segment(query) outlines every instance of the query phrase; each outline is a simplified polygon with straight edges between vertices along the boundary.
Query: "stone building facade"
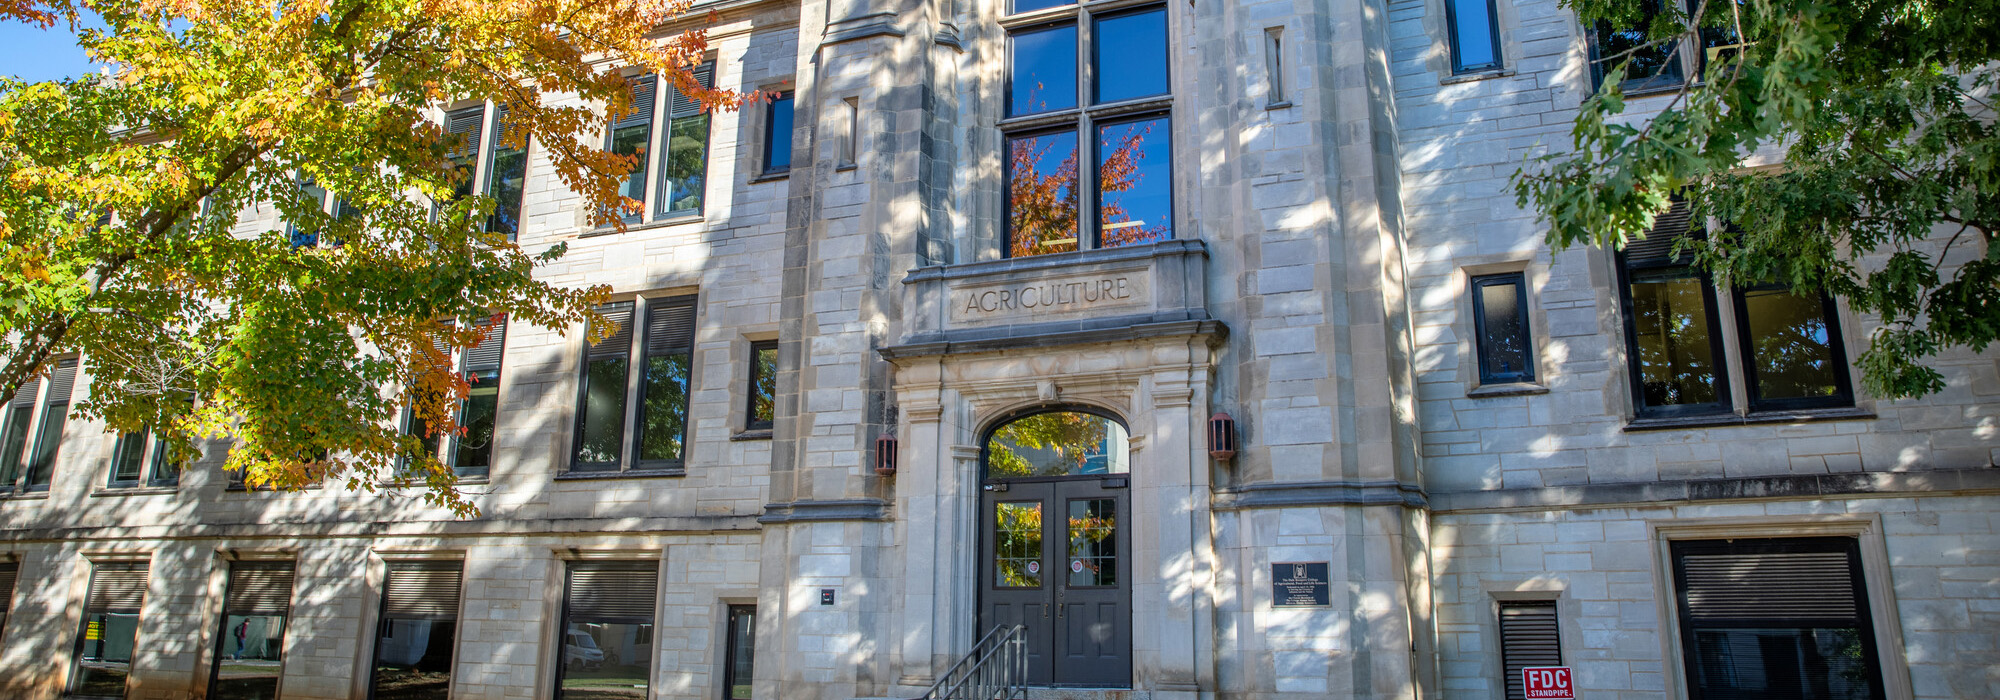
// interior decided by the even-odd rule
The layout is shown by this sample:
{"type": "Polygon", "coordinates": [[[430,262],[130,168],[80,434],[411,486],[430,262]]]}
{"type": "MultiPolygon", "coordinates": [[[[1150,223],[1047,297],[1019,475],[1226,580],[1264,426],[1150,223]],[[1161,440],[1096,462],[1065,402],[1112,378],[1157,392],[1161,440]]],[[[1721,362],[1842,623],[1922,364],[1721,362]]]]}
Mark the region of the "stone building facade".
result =
{"type": "MultiPolygon", "coordinates": [[[[1762,302],[1595,249],[1552,250],[1504,185],[1525,154],[1564,143],[1575,108],[1593,89],[1593,34],[1555,0],[1061,1],[720,0],[712,32],[714,84],[785,93],[784,104],[697,117],[663,96],[633,128],[656,154],[636,190],[648,206],[625,232],[593,229],[532,144],[519,171],[518,240],[532,252],[563,241],[570,253],[541,273],[559,285],[609,284],[630,318],[629,346],[586,346],[582,330],[508,325],[496,366],[491,447],[464,485],[482,515],[458,521],[398,488],[271,493],[234,488],[211,455],[170,476],[99,424],[34,420],[62,408],[55,381],[8,405],[29,463],[0,504],[0,583],[15,575],[0,641],[0,695],[25,698],[369,698],[390,666],[452,699],[916,697],[997,625],[1021,623],[1038,685],[1126,688],[1079,697],[1505,699],[1521,665],[1571,666],[1578,695],[1595,700],[1698,697],[1980,698],[2000,693],[2000,368],[1993,353],[1944,356],[1947,390],[1917,402],[1870,399],[1846,362],[1816,364],[1827,395],[1789,403],[1760,381],[1762,302]],[[1635,293],[1704,325],[1699,361],[1664,379],[1650,373],[1635,293]],[[659,391],[678,391],[680,441],[665,447],[640,439],[659,391]],[[1211,416],[1233,417],[1234,458],[1211,458],[1211,416]]],[[[1838,307],[1812,318],[1809,348],[1861,348],[1870,320],[1838,307]]],[[[448,105],[438,116],[491,128],[481,105],[448,105]]],[[[242,213],[245,235],[283,226],[269,208],[242,213]]],[[[497,156],[482,161],[481,182],[510,177],[497,156]]],[[[66,392],[89,391],[86,357],[66,392]]],[[[1637,119],[1667,99],[1636,98],[1637,119]]]]}

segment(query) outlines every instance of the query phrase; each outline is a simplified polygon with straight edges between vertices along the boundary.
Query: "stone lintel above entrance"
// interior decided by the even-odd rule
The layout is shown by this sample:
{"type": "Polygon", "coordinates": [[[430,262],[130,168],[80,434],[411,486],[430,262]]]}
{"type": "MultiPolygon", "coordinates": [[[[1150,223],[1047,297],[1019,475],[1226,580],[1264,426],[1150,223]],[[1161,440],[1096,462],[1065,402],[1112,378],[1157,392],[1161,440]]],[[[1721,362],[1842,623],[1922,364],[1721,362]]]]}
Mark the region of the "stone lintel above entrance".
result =
{"type": "Polygon", "coordinates": [[[880,350],[887,359],[1005,349],[1010,347],[1089,343],[1177,335],[1209,335],[1220,341],[1228,329],[1208,314],[1205,297],[1206,249],[1203,241],[1184,239],[1147,244],[1020,258],[920,268],[912,271],[904,281],[913,294],[912,330],[903,342],[880,350]]]}

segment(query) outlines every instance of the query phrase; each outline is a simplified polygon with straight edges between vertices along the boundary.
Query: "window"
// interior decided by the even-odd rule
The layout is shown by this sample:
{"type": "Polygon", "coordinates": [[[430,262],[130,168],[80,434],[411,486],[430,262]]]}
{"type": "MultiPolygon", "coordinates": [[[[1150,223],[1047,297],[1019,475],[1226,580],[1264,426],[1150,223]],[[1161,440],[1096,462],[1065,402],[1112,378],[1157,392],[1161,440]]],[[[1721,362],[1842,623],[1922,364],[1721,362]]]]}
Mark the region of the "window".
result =
{"type": "MultiPolygon", "coordinates": [[[[656,74],[630,80],[633,97],[631,112],[613,117],[607,136],[607,151],[637,157],[637,164],[619,190],[622,195],[640,203],[640,209],[622,214],[625,223],[640,222],[649,211],[654,219],[699,215],[703,202],[710,116],[698,101],[669,84],[669,100],[656,99],[661,80],[656,74]]],[[[691,69],[695,80],[704,88],[713,87],[714,64],[710,62],[691,69]]]]}
{"type": "Polygon", "coordinates": [[[522,226],[522,209],[527,161],[526,136],[506,118],[507,110],[504,105],[479,105],[449,112],[445,116],[446,135],[460,139],[450,158],[459,177],[452,200],[462,199],[476,192],[495,199],[495,208],[485,223],[485,231],[504,234],[510,241],[516,239],[522,226]],[[515,137],[521,140],[521,146],[510,145],[515,137]]]}
{"type": "MultiPolygon", "coordinates": [[[[1679,87],[1690,75],[1699,76],[1707,64],[1726,54],[1739,43],[1733,36],[1733,30],[1720,27],[1702,27],[1698,33],[1700,46],[1687,48],[1685,40],[1674,40],[1647,47],[1650,27],[1657,22],[1670,19],[1682,21],[1696,9],[1703,6],[1702,0],[1665,0],[1675,3],[1677,17],[1667,18],[1661,16],[1662,0],[1644,0],[1641,19],[1633,26],[1619,27],[1600,20],[1589,34],[1593,85],[1600,85],[1609,70],[1621,61],[1625,61],[1626,71],[1620,89],[1626,91],[1654,91],[1679,87]]],[[[1717,2],[1713,11],[1724,6],[1717,2]]],[[[1447,0],[1461,3],[1467,0],[1447,0]]]]}
{"type": "Polygon", "coordinates": [[[650,561],[580,561],[567,564],[556,700],[572,700],[603,697],[604,688],[610,687],[635,697],[646,697],[654,653],[652,645],[658,563],[650,561]]]}
{"type": "Polygon", "coordinates": [[[730,605],[728,609],[726,661],[722,696],[723,700],[751,700],[754,675],[755,634],[756,607],[749,605],[730,605]]]}
{"type": "Polygon", "coordinates": [[[1501,68],[1499,32],[1497,16],[1493,0],[1446,0],[1446,13],[1451,45],[1452,70],[1456,74],[1501,68]]]}
{"type": "Polygon", "coordinates": [[[237,561],[230,564],[221,626],[211,671],[209,698],[216,700],[267,700],[277,697],[283,662],[283,646],[294,582],[293,562],[253,562],[237,561]]]}
{"type": "Polygon", "coordinates": [[[746,430],[770,430],[774,426],[778,346],[777,341],[762,341],[751,344],[749,375],[747,388],[748,402],[746,409],[746,430]]]}
{"type": "Polygon", "coordinates": [[[1475,340],[1479,364],[1479,380],[1481,384],[1534,382],[1536,356],[1528,321],[1526,286],[1523,272],[1474,277],[1472,281],[1475,340]]]}
{"type": "Polygon", "coordinates": [[[1555,601],[1508,601],[1499,603],[1498,617],[1506,700],[1525,700],[1524,679],[1521,670],[1526,668],[1562,665],[1560,639],[1555,601]]]}
{"type": "MultiPolygon", "coordinates": [[[[1005,255],[1020,257],[1151,242],[1173,238],[1170,86],[1167,65],[1167,11],[1163,5],[1099,13],[1072,7],[1055,20],[1012,30],[1008,38],[1009,85],[1004,140],[1007,220],[1005,255]],[[1079,163],[1094,163],[1094,175],[1082,178],[1079,163]],[[1095,207],[1096,216],[1084,215],[1079,206],[1095,207]]],[[[1015,13],[1071,4],[1062,0],[1015,0],[1015,13]]]]}
{"type": "Polygon", "coordinates": [[[794,93],[786,92],[774,99],[768,107],[765,123],[763,172],[769,174],[787,171],[790,167],[792,154],[792,140],[794,128],[794,93]]]}
{"type": "Polygon", "coordinates": [[[1784,286],[1767,284],[1739,287],[1733,291],[1750,409],[1756,411],[1852,405],[1853,401],[1835,307],[1825,294],[1799,294],[1784,286]]]}
{"type": "Polygon", "coordinates": [[[113,488],[156,487],[172,487],[177,485],[183,466],[167,459],[168,446],[149,430],[120,435],[114,448],[112,466],[108,485],[113,488]]]}
{"type": "Polygon", "coordinates": [[[1676,202],[1668,212],[1659,215],[1647,238],[1630,242],[1622,253],[1627,341],[1637,413],[1643,418],[1729,412],[1733,407],[1725,370],[1731,351],[1742,365],[1747,388],[1745,405],[1751,412],[1851,406],[1853,399],[1836,307],[1824,293],[1802,294],[1782,285],[1750,283],[1729,290],[1735,322],[1735,346],[1726,345],[1715,290],[1708,276],[1693,265],[1689,255],[1672,253],[1676,240],[1700,238],[1704,235],[1685,202],[1676,202]]]}
{"type": "Polygon", "coordinates": [[[7,619],[11,611],[11,603],[18,579],[19,564],[15,562],[0,562],[0,638],[4,638],[7,619]]]}
{"type": "MultiPolygon", "coordinates": [[[[306,208],[313,209],[332,216],[332,223],[344,222],[359,218],[363,211],[344,197],[338,196],[316,182],[312,176],[299,172],[297,176],[301,205],[306,208]]],[[[303,230],[295,221],[287,221],[287,235],[293,248],[316,247],[321,243],[320,231],[325,224],[319,221],[310,221],[303,230]]],[[[329,235],[325,243],[335,246],[339,246],[339,236],[329,235]]],[[[203,207],[207,207],[208,199],[203,199],[203,207]]]]}
{"type": "Polygon", "coordinates": [[[379,700],[446,700],[449,695],[463,564],[456,561],[391,561],[386,572],[373,671],[372,694],[379,700]]]}
{"type": "Polygon", "coordinates": [[[696,298],[688,296],[619,302],[600,307],[600,312],[619,327],[611,336],[586,348],[571,472],[614,472],[625,471],[680,472],[684,465],[696,298]],[[646,319],[639,332],[634,332],[636,318],[646,319]]]}
{"type": "Polygon", "coordinates": [[[122,698],[126,696],[127,680],[131,670],[137,631],[146,591],[149,561],[95,562],[92,570],[81,629],[78,634],[76,656],[69,697],[122,698]]]}
{"type": "Polygon", "coordinates": [[[1627,342],[1637,414],[1652,417],[1728,411],[1729,405],[1726,376],[1722,371],[1723,340],[1719,332],[1715,296],[1707,274],[1692,266],[1690,257],[1671,250],[1680,238],[1700,238],[1702,230],[1691,227],[1689,206],[1677,201],[1671,210],[1658,216],[1646,239],[1629,242],[1622,253],[1627,342]]]}
{"type": "Polygon", "coordinates": [[[476,346],[467,349],[453,359],[455,368],[463,373],[470,386],[469,397],[459,405],[458,424],[465,432],[446,441],[442,435],[432,435],[429,426],[405,408],[404,419],[407,432],[421,438],[428,453],[436,456],[461,479],[481,479],[489,476],[492,463],[502,358],[505,352],[506,314],[496,314],[478,322],[487,333],[476,346]]]}
{"type": "Polygon", "coordinates": [[[1104,415],[1080,410],[1051,410],[1031,413],[1005,422],[991,432],[985,443],[986,479],[1088,475],[1093,474],[1123,474],[1129,472],[1129,436],[1122,422],[1104,415]]]}
{"type": "Polygon", "coordinates": [[[1800,700],[1880,700],[1885,694],[1857,541],[1847,537],[1775,539],[1693,540],[1670,542],[1683,657],[1689,700],[1792,698],[1800,700]]]}
{"type": "Polygon", "coordinates": [[[47,380],[30,379],[5,406],[4,425],[0,425],[0,475],[5,477],[0,489],[33,492],[48,490],[59,449],[77,371],[77,359],[66,359],[58,362],[47,380]],[[37,395],[42,393],[40,411],[36,410],[37,395]]]}
{"type": "Polygon", "coordinates": [[[1267,106],[1275,106],[1287,104],[1284,74],[1282,27],[1271,27],[1266,29],[1264,47],[1268,85],[1267,96],[1267,106]]]}

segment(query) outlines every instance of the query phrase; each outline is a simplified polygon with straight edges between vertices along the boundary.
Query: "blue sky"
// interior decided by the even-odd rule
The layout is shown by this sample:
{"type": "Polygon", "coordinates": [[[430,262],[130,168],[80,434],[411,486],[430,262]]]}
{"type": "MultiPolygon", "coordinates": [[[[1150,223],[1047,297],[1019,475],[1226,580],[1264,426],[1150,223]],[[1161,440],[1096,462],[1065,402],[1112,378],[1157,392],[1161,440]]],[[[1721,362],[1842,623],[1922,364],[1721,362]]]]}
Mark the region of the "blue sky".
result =
{"type": "Polygon", "coordinates": [[[55,28],[45,30],[15,21],[0,22],[0,74],[11,75],[30,82],[79,77],[97,70],[96,66],[89,61],[83,49],[76,45],[75,36],[68,31],[66,25],[59,22],[55,28]]]}

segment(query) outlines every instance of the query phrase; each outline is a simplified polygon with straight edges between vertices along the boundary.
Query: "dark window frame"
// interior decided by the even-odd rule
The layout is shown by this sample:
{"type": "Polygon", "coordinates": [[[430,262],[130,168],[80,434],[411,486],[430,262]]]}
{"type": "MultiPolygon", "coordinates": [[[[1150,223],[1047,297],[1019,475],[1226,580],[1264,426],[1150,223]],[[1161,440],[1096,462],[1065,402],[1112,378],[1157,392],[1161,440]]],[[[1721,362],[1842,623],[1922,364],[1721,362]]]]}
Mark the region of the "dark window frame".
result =
{"type": "Polygon", "coordinates": [[[120,434],[114,444],[106,488],[115,489],[148,488],[170,488],[179,486],[180,476],[185,470],[185,464],[175,470],[171,476],[161,476],[161,467],[166,465],[166,445],[150,429],[141,432],[120,434]],[[119,479],[117,469],[118,463],[132,440],[140,441],[142,451],[138,476],[134,479],[119,479]]]}
{"type": "Polygon", "coordinates": [[[982,484],[1015,483],[1072,480],[1101,480],[1107,478],[1129,477],[1131,473],[1080,474],[1052,476],[1031,476],[1021,477],[992,475],[990,469],[992,443],[995,435],[1007,426],[1019,420],[1046,413],[1075,413],[1088,414],[1109,420],[1123,430],[1129,440],[1132,430],[1124,418],[1111,410],[1087,404],[1073,403],[1052,403],[1028,407],[1002,414],[988,423],[979,433],[980,480],[982,484]]]}
{"type": "Polygon", "coordinates": [[[13,475],[16,481],[9,485],[16,493],[43,493],[51,490],[55,470],[59,463],[62,444],[67,425],[69,409],[74,402],[74,392],[81,371],[79,358],[71,357],[52,361],[47,380],[36,379],[40,390],[26,427],[29,433],[13,475]],[[62,381],[67,374],[67,382],[62,381]]]}
{"type": "MultiPolygon", "coordinates": [[[[448,131],[455,117],[478,112],[481,121],[474,131],[476,136],[468,145],[471,152],[458,152],[451,155],[452,160],[466,160],[473,169],[469,177],[469,196],[494,197],[496,160],[502,148],[502,137],[508,129],[506,119],[507,105],[499,103],[482,102],[445,111],[440,125],[448,131]]],[[[520,229],[525,228],[526,197],[525,184],[531,172],[528,166],[532,161],[532,137],[524,135],[521,150],[524,191],[515,211],[516,230],[507,232],[507,240],[514,241],[519,237],[520,229]]],[[[505,205],[496,201],[495,211],[480,223],[482,231],[493,231],[502,214],[501,207],[505,205]]]]}
{"type": "Polygon", "coordinates": [[[1850,407],[1854,404],[1854,395],[1850,381],[1848,359],[1842,334],[1838,304],[1822,290],[1813,292],[1810,297],[1819,299],[1827,327],[1829,360],[1836,389],[1834,394],[1823,397],[1802,397],[1779,399],[1765,399],[1760,396],[1760,384],[1756,364],[1756,350],[1750,346],[1751,331],[1746,292],[1789,288],[1782,285],[1736,285],[1730,290],[1735,316],[1735,330],[1739,355],[1735,360],[1743,371],[1746,396],[1750,412],[1780,411],[1804,409],[1850,407]]]}
{"type": "MultiPolygon", "coordinates": [[[[150,557],[137,560],[105,560],[88,562],[91,568],[90,577],[87,583],[82,617],[77,631],[69,670],[64,681],[64,698],[123,698],[128,696],[131,685],[132,664],[128,663],[125,689],[117,696],[83,695],[80,687],[85,669],[83,665],[84,652],[93,604],[99,577],[108,567],[124,570],[137,569],[143,573],[140,580],[139,607],[105,606],[105,614],[128,612],[143,622],[143,607],[147,597],[146,593],[152,582],[150,557]]],[[[137,636],[135,631],[133,657],[138,655],[137,636]]]]}
{"type": "MultiPolygon", "coordinates": [[[[692,111],[679,113],[674,106],[681,94],[677,88],[664,93],[657,109],[661,110],[654,136],[656,144],[654,151],[660,159],[656,184],[651,195],[655,199],[651,216],[653,221],[668,221],[703,217],[708,202],[710,159],[713,154],[712,139],[715,129],[715,113],[690,98],[692,111]],[[670,203],[666,198],[666,175],[667,159],[671,158],[671,144],[675,122],[699,117],[706,119],[702,137],[700,165],[693,177],[700,180],[699,202],[692,209],[669,210],[670,203]]],[[[718,62],[710,58],[690,69],[698,79],[705,81],[704,86],[713,89],[718,62]]]]}
{"type": "Polygon", "coordinates": [[[747,634],[748,646],[751,652],[750,664],[752,678],[750,682],[754,683],[755,651],[755,627],[756,605],[744,604],[730,604],[725,609],[726,620],[724,641],[725,655],[720,697],[724,700],[733,700],[733,689],[739,680],[736,675],[737,669],[739,640],[747,634]],[[751,624],[747,630],[741,625],[745,614],[749,616],[751,624]]]}
{"type": "Polygon", "coordinates": [[[1164,134],[1168,163],[1159,171],[1167,175],[1168,199],[1167,211],[1170,239],[1183,237],[1179,226],[1173,167],[1174,137],[1172,110],[1174,100],[1173,35],[1173,11],[1170,3],[1149,3],[1101,9],[1074,2],[1030,11],[1055,15],[1042,21],[1007,27],[1004,56],[1005,89],[1001,140],[1002,181],[999,253],[1002,258],[1013,258],[1013,242],[1011,184],[1015,173],[1009,149],[1014,140],[1068,132],[1076,137],[1079,171],[1074,193],[1078,201],[1076,252],[1102,248],[1102,194],[1097,164],[1100,157],[1098,143],[1101,127],[1158,118],[1167,120],[1168,133],[1164,134]],[[1161,37],[1167,58],[1160,70],[1166,92],[1098,103],[1099,74],[1097,43],[1101,22],[1155,12],[1162,13],[1166,27],[1161,37]],[[1015,35],[1068,26],[1076,33],[1076,92],[1074,106],[1016,115],[1013,102],[1013,74],[1015,63],[1015,35]]]}
{"type": "MultiPolygon", "coordinates": [[[[1618,85],[1621,90],[1630,93],[1653,93],[1676,89],[1690,81],[1685,40],[1678,40],[1666,49],[1669,61],[1658,74],[1635,77],[1629,76],[1618,85]],[[1666,76],[1670,69],[1673,75],[1666,76]]],[[[1590,71],[1591,87],[1593,92],[1600,88],[1611,66],[1603,61],[1605,57],[1601,55],[1601,34],[1616,32],[1620,30],[1604,20],[1584,27],[1590,71]]],[[[1689,13],[1684,0],[1650,0],[1657,8],[1647,15],[1646,22],[1663,11],[1665,3],[1682,2],[1682,13],[1689,13]]],[[[1635,29],[1644,30],[1644,25],[1635,29]]]]}
{"type": "Polygon", "coordinates": [[[698,293],[682,295],[642,296],[618,303],[632,303],[631,327],[625,352],[626,380],[619,459],[615,462],[584,462],[579,460],[586,425],[591,346],[586,340],[578,355],[577,390],[569,459],[561,474],[568,476],[679,476],[685,474],[687,460],[692,446],[692,407],[700,370],[693,361],[700,329],[700,301],[698,293]],[[679,458],[668,460],[643,460],[640,455],[645,418],[645,387],[644,374],[650,339],[649,319],[654,309],[663,306],[685,306],[692,309],[693,319],[685,351],[689,358],[687,395],[683,403],[681,451],[679,458]]]}
{"type": "MultiPolygon", "coordinates": [[[[377,605],[376,634],[371,646],[368,689],[365,697],[370,700],[375,698],[380,675],[381,639],[393,638],[392,620],[406,620],[419,619],[431,621],[450,620],[454,630],[451,653],[453,670],[456,670],[457,653],[462,641],[458,637],[457,631],[463,613],[465,569],[463,560],[457,559],[393,559],[386,562],[384,570],[383,588],[377,605]],[[393,617],[389,616],[389,572],[401,566],[430,566],[455,565],[459,576],[458,605],[451,617],[431,617],[419,618],[403,616],[393,617]]],[[[447,695],[456,675],[450,672],[447,676],[447,695]]]]}
{"type": "Polygon", "coordinates": [[[775,376],[778,368],[776,355],[779,351],[779,344],[777,340],[753,341],[749,348],[747,382],[746,386],[745,431],[770,430],[774,428],[776,408],[775,376]],[[759,357],[762,353],[767,351],[773,353],[772,373],[771,416],[760,419],[757,414],[760,384],[763,379],[759,357]]]}
{"type": "Polygon", "coordinates": [[[1727,414],[1734,411],[1727,368],[1729,361],[1723,336],[1726,331],[1722,325],[1714,282],[1708,273],[1689,264],[1629,264],[1622,250],[1618,255],[1619,290],[1629,384],[1635,415],[1641,418],[1659,418],[1727,414]],[[1686,269],[1701,288],[1705,316],[1708,321],[1710,352],[1715,361],[1713,371],[1717,399],[1711,403],[1658,406],[1650,406],[1645,403],[1644,373],[1639,354],[1635,308],[1631,292],[1634,272],[1686,269]]]}
{"type": "MultiPolygon", "coordinates": [[[[588,569],[651,572],[655,588],[651,605],[651,617],[641,622],[635,617],[586,616],[584,624],[623,624],[650,627],[654,638],[658,636],[659,605],[657,599],[661,579],[658,560],[614,560],[583,559],[564,561],[563,572],[562,597],[554,645],[556,668],[553,678],[553,696],[561,697],[569,665],[566,661],[569,628],[577,623],[574,610],[575,573],[580,569],[588,569]]],[[[654,658],[647,658],[646,663],[649,675],[647,693],[651,697],[650,676],[659,671],[654,658]]]]}
{"type": "Polygon", "coordinates": [[[270,569],[286,569],[291,577],[283,619],[283,628],[279,641],[277,680],[272,697],[283,698],[283,672],[290,647],[286,644],[293,630],[295,601],[298,594],[297,583],[297,562],[293,560],[237,560],[228,562],[224,586],[224,599],[217,622],[217,636],[207,684],[207,698],[220,698],[220,670],[223,658],[223,652],[231,638],[229,620],[233,610],[229,605],[230,592],[235,583],[239,567],[245,570],[270,569]]]}
{"type": "Polygon", "coordinates": [[[1495,0],[1444,0],[1452,68],[1452,74],[1459,75],[1501,70],[1506,66],[1501,42],[1500,21],[1495,0]],[[1463,2],[1484,2],[1487,7],[1488,27],[1493,48],[1492,52],[1493,56],[1490,62],[1479,64],[1464,64],[1458,23],[1459,5],[1463,2]]]}
{"type": "Polygon", "coordinates": [[[1481,385],[1521,383],[1532,383],[1536,381],[1539,360],[1528,301],[1526,274],[1522,271],[1472,276],[1469,283],[1473,308],[1475,360],[1477,366],[1478,380],[1481,385]],[[1513,283],[1516,291],[1516,305],[1523,337],[1523,366],[1520,371],[1509,374],[1490,373],[1486,357],[1488,353],[1487,312],[1482,291],[1485,287],[1513,283]]]}
{"type": "MultiPolygon", "coordinates": [[[[489,444],[488,464],[476,473],[468,473],[459,465],[464,434],[438,436],[437,442],[429,448],[445,467],[451,469],[459,483],[477,483],[490,479],[491,463],[494,457],[489,444]]],[[[494,325],[500,344],[492,369],[496,375],[494,390],[498,392],[499,386],[507,377],[505,361],[508,315],[504,312],[497,312],[481,318],[480,325],[494,325]]],[[[461,349],[451,355],[452,371],[468,378],[475,369],[471,364],[471,356],[479,347],[475,346],[461,349]]],[[[414,414],[408,405],[401,411],[401,431],[412,435],[418,428],[414,414]]],[[[458,401],[454,410],[454,422],[463,428],[471,397],[458,401]]],[[[399,458],[399,472],[407,468],[409,462],[407,457],[399,458]]],[[[495,417],[497,442],[499,408],[496,396],[495,417]]],[[[453,319],[442,322],[447,326],[453,326],[457,322],[453,319]]],[[[414,435],[422,440],[423,435],[414,435]]]]}
{"type": "MultiPolygon", "coordinates": [[[[1856,626],[1865,665],[1873,671],[1868,680],[1874,700],[1886,698],[1886,681],[1873,616],[1875,601],[1871,601],[1857,537],[1836,535],[1789,537],[1721,539],[1677,539],[1669,542],[1670,586],[1676,619],[1682,679],[1689,700],[1705,700],[1704,690],[1698,682],[1695,664],[1699,662],[1696,632],[1706,627],[1732,628],[1725,625],[1703,625],[1695,622],[1685,594],[1688,586],[1685,556],[1691,554],[1800,553],[1845,553],[1849,569],[1849,588],[1854,598],[1856,626]]],[[[1753,623],[1757,626],[1772,628],[1800,625],[1797,618],[1767,618],[1754,620],[1728,620],[1724,622],[1753,623]]]]}
{"type": "Polygon", "coordinates": [[[795,132],[796,126],[796,110],[795,93],[791,91],[783,91],[768,104],[764,112],[762,160],[760,164],[760,175],[773,175],[790,172],[793,146],[793,131],[786,131],[781,134],[776,127],[776,120],[778,105],[781,101],[786,104],[788,109],[793,110],[791,119],[795,132]],[[773,166],[773,155],[783,151],[787,162],[782,166],[773,166]]]}

